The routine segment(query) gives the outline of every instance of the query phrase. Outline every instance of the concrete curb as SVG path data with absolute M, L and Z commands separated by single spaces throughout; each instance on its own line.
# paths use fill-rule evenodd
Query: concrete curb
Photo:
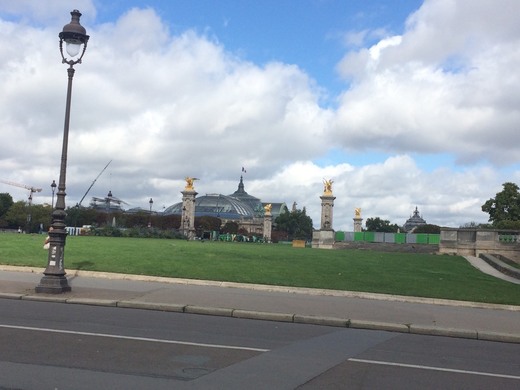
M 293 322 L 295 323 L 310 324 L 327 326 L 340 327 L 349 327 L 350 322 L 351 321 L 343 318 L 331 317 L 325 317 L 305 315 L 299 315 L 295 314 L 293 317 Z
M 180 313 L 184 312 L 186 306 L 179 304 L 157 303 L 144 302 L 140 301 L 119 301 L 116 307 L 137 309 L 152 310 L 171 312 L 180 312 Z
M 415 334 L 429 335 L 436 336 L 443 336 L 460 338 L 473 339 L 478 339 L 478 333 L 476 330 L 460 329 L 452 328 L 432 327 L 410 324 L 410 333 Z
M 116 307 L 118 302 L 117 300 L 98 299 L 92 298 L 81 298 L 78 297 L 74 298 L 70 298 L 66 300 L 66 303 L 88 305 L 97 306 Z
M 238 318 L 249 319 L 264 320 L 280 322 L 294 322 L 294 314 L 280 313 L 266 312 L 260 311 L 244 310 L 233 310 L 233 317 Z
M 481 340 L 495 341 L 499 342 L 516 343 L 520 343 L 520 335 L 516 334 L 507 334 L 503 333 L 491 332 L 481 331 L 483 332 L 478 332 L 478 339 Z
M 11 299 L 18 300 L 22 299 L 23 295 L 16 293 L 0 293 L 0 298 L 7 299 Z
M 25 300 L 35 301 L 48 302 L 63 303 L 67 303 L 68 299 L 69 298 L 63 297 L 59 297 L 44 295 L 22 295 L 20 299 Z
M 189 305 L 154 303 L 139 301 L 124 301 L 84 298 L 65 298 L 46 295 L 31 295 L 7 293 L 0 293 L 0 299 L 15 299 L 61 303 L 137 309 L 175 312 L 191 314 L 209 315 L 280 322 L 285 322 L 336 327 L 385 331 L 423 335 L 440 336 L 511 343 L 520 343 L 520 334 L 512 334 L 463 329 L 431 327 L 422 325 L 391 323 L 331 317 L 312 316 L 299 314 L 281 313 L 214 307 L 208 307 Z
M 208 307 L 191 305 L 187 305 L 184 309 L 185 313 L 193 314 L 210 315 L 216 316 L 233 317 L 233 309 L 226 308 L 212 307 Z
M 246 289 L 256 291 L 277 292 L 321 296 L 328 296 L 365 299 L 399 302 L 430 304 L 448 306 L 516 311 L 520 312 L 520 306 L 463 301 L 433 298 L 427 298 L 364 292 L 335 290 L 295 287 L 240 283 L 176 278 L 172 278 L 142 275 L 125 274 L 102 272 L 75 270 L 70 270 L 67 274 L 68 278 L 76 276 L 98 278 L 114 280 L 124 280 L 188 285 L 205 286 Z M 0 271 L 39 273 L 43 274 L 44 268 L 0 265 Z
M 409 326 L 405 324 L 401 324 L 381 322 L 371 321 L 356 320 L 352 319 L 350 322 L 349 327 L 352 328 L 360 329 L 381 330 L 395 332 L 406 333 L 410 332 Z

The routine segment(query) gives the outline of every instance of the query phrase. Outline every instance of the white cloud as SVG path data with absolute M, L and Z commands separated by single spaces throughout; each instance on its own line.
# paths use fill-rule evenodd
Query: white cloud
M 323 178 L 334 179 L 335 229 L 352 229 L 353 208 L 361 207 L 364 219 L 378 216 L 402 225 L 417 205 L 427 222 L 452 226 L 471 221 L 486 221 L 479 205 L 499 191 L 502 182 L 520 179 L 520 172 L 500 170 L 501 165 L 517 162 L 520 91 L 518 42 L 520 34 L 514 20 L 516 2 L 506 3 L 502 10 L 485 2 L 426 1 L 422 8 L 410 17 L 403 36 L 383 36 L 378 43 L 347 53 L 337 68 L 353 81 L 339 98 L 337 110 L 320 107 L 320 87 L 296 65 L 276 62 L 260 65 L 235 57 L 215 40 L 189 29 L 176 35 L 153 9 L 131 9 L 112 23 L 96 24 L 93 2 L 84 1 L 82 22 L 91 38 L 82 64 L 76 66 L 73 88 L 67 183 L 67 204 L 76 204 L 109 160 L 114 160 L 88 195 L 104 196 L 108 191 L 131 204 L 147 209 L 150 196 L 157 210 L 179 201 L 185 175 L 200 177 L 196 185 L 198 193 L 231 193 L 236 190 L 242 165 L 246 167 L 246 191 L 264 200 L 305 206 L 318 228 Z M 50 202 L 50 182 L 58 179 L 67 77 L 57 49 L 57 32 L 67 21 L 57 17 L 69 13 L 69 2 L 42 2 L 50 7 L 35 6 L 36 2 L 0 2 L 0 15 L 27 13 L 27 18 L 0 18 L 0 74 L 4 83 L 0 95 L 0 127 L 3 137 L 0 146 L 0 178 L 45 188 L 39 199 Z M 387 157 L 384 161 L 357 166 L 349 162 L 349 155 L 324 167 L 314 163 L 332 149 L 359 152 L 379 151 Z M 435 157 L 436 153 L 450 154 L 467 165 L 464 170 L 442 167 L 427 172 L 416 164 L 413 155 L 423 154 Z M 11 192 L 17 200 L 26 197 L 22 190 L 0 186 L 0 192 Z M 377 30 L 350 37 L 359 45 Z M 492 162 L 484 167 L 471 163 L 484 160 Z M 489 13 L 490 17 L 478 22 L 476 18 Z
M 293 65 L 270 63 L 262 67 L 238 60 L 225 52 L 224 47 L 189 30 L 178 36 L 170 36 L 167 28 L 152 10 L 131 9 L 114 24 L 87 27 L 91 38 L 82 64 L 77 66 L 74 78 L 69 151 L 68 195 L 77 198 L 97 172 L 107 161 L 112 160 L 110 184 L 121 199 L 139 197 L 133 190 L 153 192 L 152 184 L 162 180 L 175 180 L 190 174 L 208 178 L 227 177 L 245 163 L 259 175 L 264 175 L 297 158 L 309 158 L 326 150 L 326 139 L 316 138 L 324 133 L 331 114 L 318 106 L 319 96 L 307 75 Z M 0 67 L 6 78 L 1 111 L 3 128 L 17 128 L 17 138 L 2 155 L 10 157 L 17 153 L 17 168 L 3 175 L 23 181 L 49 181 L 51 177 L 41 178 L 38 171 L 46 165 L 59 162 L 59 156 L 55 155 L 61 140 L 66 82 L 66 69 L 61 63 L 46 29 L 26 28 L 16 32 L 5 28 L 1 34 L 29 42 L 39 42 L 32 46 L 20 45 L 28 50 Z M 19 173 L 25 168 L 30 168 L 25 177 Z
M 520 121 L 520 114 L 517 109 L 520 99 L 520 78 L 515 70 L 520 66 L 520 55 L 516 49 L 520 43 L 520 30 L 515 15 L 520 9 L 518 2 L 505 0 L 500 7 L 486 1 L 426 1 L 422 7 L 410 17 L 404 35 L 384 38 L 371 47 L 348 53 L 337 68 L 346 77 L 353 77 L 352 85 L 341 97 L 335 126 L 337 137 L 345 148 L 368 150 L 374 149 L 400 153 L 416 151 L 432 153 L 450 152 L 462 163 L 488 161 L 497 165 L 516 163 L 520 150 L 520 134 L 516 130 Z
M 443 169 L 428 173 L 419 169 L 412 158 L 406 154 L 388 158 L 383 163 L 369 164 L 359 168 L 348 164 L 320 167 L 310 162 L 296 162 L 285 167 L 270 178 L 249 181 L 246 174 L 245 183 L 246 191 L 258 197 L 275 201 L 285 201 L 290 208 L 295 201 L 299 208 L 306 207 L 307 212 L 313 220 L 315 228 L 320 226 L 320 197 L 323 192 L 323 179 L 333 179 L 333 193 L 336 198 L 334 208 L 334 228 L 338 230 L 353 230 L 354 209 L 360 207 L 364 221 L 371 217 L 380 217 L 402 226 L 413 212 L 416 206 L 428 223 L 456 227 L 468 222 L 487 222 L 487 215 L 481 211 L 480 206 L 490 197 L 500 190 L 500 181 L 493 177 L 494 171 L 488 168 L 467 170 L 463 172 L 456 173 Z M 228 185 L 229 190 L 223 193 L 232 193 L 236 186 L 232 180 Z M 480 185 L 484 182 L 490 187 Z

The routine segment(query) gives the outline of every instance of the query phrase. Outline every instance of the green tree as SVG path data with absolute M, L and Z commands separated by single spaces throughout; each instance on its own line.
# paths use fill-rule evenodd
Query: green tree
M 511 182 L 507 182 L 503 184 L 503 190 L 497 193 L 495 197 L 488 200 L 482 205 L 482 211 L 483 211 L 489 214 L 489 220 L 495 227 L 505 221 L 520 221 L 520 194 L 518 185 Z
M 196 230 L 197 229 L 198 230 L 202 229 L 204 231 L 219 231 L 220 229 L 221 223 L 222 223 L 220 218 L 209 216 L 203 216 L 199 217 L 196 217 L 194 222 Z
M 239 226 L 237 222 L 231 221 L 227 221 L 221 230 L 221 233 L 225 234 L 229 233 L 230 234 L 237 234 L 239 229 Z
M 9 193 L 0 193 L 0 217 L 2 217 L 9 209 L 13 204 L 14 203 L 12 197 Z
M 500 221 L 493 226 L 494 228 L 499 229 L 510 230 L 508 229 L 515 230 L 520 230 L 520 220 L 512 221 L 514 220 L 502 220 L 504 221 Z
M 376 232 L 386 232 L 390 233 L 392 232 L 396 232 L 399 230 L 399 226 L 396 224 L 390 224 L 390 220 L 384 220 L 379 217 L 374 217 L 376 218 L 367 218 L 366 223 L 366 229 L 367 231 Z
M 155 215 L 157 216 L 153 216 L 152 222 L 153 226 L 155 226 L 159 228 L 164 230 L 175 229 L 179 229 L 181 224 L 181 216 L 179 215 Z
M 5 215 L 5 220 L 9 228 L 17 228 L 19 227 L 25 231 L 28 217 L 27 203 L 24 201 L 17 201 L 11 206 Z
M 7 212 L 14 202 L 10 194 L 8 193 L 0 193 L 0 227 L 6 227 L 8 226 L 7 222 L 4 217 Z
M 416 227 L 413 231 L 413 233 L 417 233 L 436 234 L 440 234 L 440 226 L 431 224 L 427 224 L 423 225 L 420 225 Z
M 93 225 L 96 221 L 100 212 L 92 208 L 88 208 L 79 206 L 75 206 L 73 207 L 69 207 L 66 211 L 67 215 L 65 221 L 66 225 L 69 226 L 80 227 L 86 225 Z M 102 214 L 106 216 L 106 213 L 102 213 Z
M 28 206 L 31 219 L 29 226 L 29 233 L 43 232 L 47 231 L 51 223 L 51 215 L 52 209 L 50 205 L 46 204 L 40 204 Z
M 275 230 L 282 232 L 286 232 L 289 240 L 298 239 L 302 239 L 306 240 L 312 238 L 313 224 L 312 219 L 307 215 L 304 207 L 303 210 L 295 209 L 290 212 L 285 212 L 279 215 L 275 220 Z

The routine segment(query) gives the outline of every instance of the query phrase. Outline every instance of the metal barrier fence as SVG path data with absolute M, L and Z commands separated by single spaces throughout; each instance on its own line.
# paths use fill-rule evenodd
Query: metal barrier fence
M 335 234 L 335 241 L 344 242 L 372 242 L 376 243 L 415 244 L 439 244 L 440 240 L 440 234 L 431 234 L 421 233 L 417 234 L 401 233 L 366 232 L 351 232 L 337 231 Z
M 80 227 L 66 227 L 65 229 L 67 233 L 67 235 L 71 236 L 75 236 L 82 235 L 83 233 L 84 228 Z

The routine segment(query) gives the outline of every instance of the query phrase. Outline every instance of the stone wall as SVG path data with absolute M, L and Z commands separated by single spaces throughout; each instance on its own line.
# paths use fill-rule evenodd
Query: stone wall
M 520 263 L 520 231 L 490 230 L 466 229 L 452 229 L 442 228 L 441 232 L 439 248 L 439 253 L 444 254 L 454 254 L 466 256 L 474 256 L 478 257 L 482 254 L 491 254 L 500 255 Z
M 357 241 L 353 242 L 335 242 L 333 249 L 355 249 L 370 250 L 382 252 L 414 253 L 423 253 L 434 254 L 439 252 L 439 246 L 434 244 L 406 244 L 386 243 L 368 242 Z

